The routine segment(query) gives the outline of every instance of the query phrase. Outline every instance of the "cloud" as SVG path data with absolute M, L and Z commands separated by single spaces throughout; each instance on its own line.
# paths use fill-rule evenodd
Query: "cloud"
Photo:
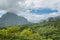
M 20 2 L 18 1 L 23 2 L 23 0 L 0 0 L 0 9 L 12 12 L 16 12 L 21 10 L 21 7 L 16 3 Z
M 20 15 L 25 17 L 26 18 L 30 21 L 33 22 L 37 22 L 43 19 L 47 19 L 49 17 L 53 17 L 60 16 L 60 0 L 27 0 L 23 3 L 20 2 L 20 6 L 22 3 L 22 7 L 23 6 L 25 10 L 24 11 L 20 13 Z M 52 9 L 54 11 L 52 14 L 52 12 L 48 14 L 49 13 L 41 15 L 36 14 L 32 14 L 29 9 L 33 9 L 38 10 L 36 9 L 41 9 L 41 8 L 45 9 L 46 8 Z M 55 12 L 57 10 L 59 12 Z M 28 11 L 27 12 L 27 10 L 28 10 Z M 45 12 L 46 12 L 46 11 L 45 10 Z
M 60 6 L 60 0 L 0 0 L 0 9 L 1 9 L 14 12 L 23 11 L 28 9 L 32 9 L 35 8 L 33 9 L 45 8 L 46 8 L 59 9 L 60 10 L 59 4 Z
M 25 17 L 27 19 L 32 22 L 37 22 L 42 19 L 47 19 L 45 18 L 51 17 L 60 16 L 60 0 L 0 0 L 0 9 L 3 10 L 16 13 L 17 15 Z M 32 14 L 30 9 L 33 9 L 38 10 L 36 9 L 41 9 L 42 7 L 43 9 L 48 8 L 54 10 L 58 10 L 58 12 L 55 12 L 47 14 L 40 15 L 33 13 L 35 14 Z
M 60 8 L 59 6 L 60 4 L 60 0 L 0 0 L 0 9 L 7 10 L 11 10 L 9 11 L 14 10 L 22 11 L 20 10 L 22 10 L 34 8 L 36 9 L 39 8 L 37 9 L 42 8 L 51 8 L 55 9 L 58 8 L 56 9 Z
M 34 9 L 39 8 L 46 8 L 44 7 L 49 8 L 56 8 L 58 3 L 60 6 L 60 0 L 26 0 L 22 3 L 21 1 L 20 4 L 21 2 L 27 9 L 27 7 L 32 8 L 36 8 Z
M 17 15 L 25 17 L 27 20 L 34 23 L 39 22 L 42 20 L 46 19 L 50 17 L 55 17 L 60 15 L 60 14 L 59 14 L 56 12 L 55 12 L 48 14 L 40 14 L 42 15 L 37 14 L 33 14 L 29 11 L 31 10 L 26 10 L 28 11 L 22 12 L 19 14 Z
M 3 17 L 1 16 L 7 12 L 3 10 L 2 10 L 0 10 L 0 17 Z

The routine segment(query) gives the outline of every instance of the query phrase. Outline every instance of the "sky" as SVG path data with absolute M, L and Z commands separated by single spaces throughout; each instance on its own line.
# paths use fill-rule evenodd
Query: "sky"
M 48 19 L 46 18 L 53 17 L 60 16 L 60 0 L 0 0 L 0 17 L 2 17 L 2 15 L 3 15 L 7 12 L 13 12 L 19 16 L 23 16 L 24 17 L 29 21 L 35 23 L 40 21 L 41 20 Z

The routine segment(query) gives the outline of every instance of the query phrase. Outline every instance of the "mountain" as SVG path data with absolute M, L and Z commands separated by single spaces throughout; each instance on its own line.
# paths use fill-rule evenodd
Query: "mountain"
M 28 20 L 23 17 L 19 16 L 16 15 L 16 14 L 9 12 L 7 12 L 7 13 L 3 15 L 0 19 L 0 26 L 9 26 L 18 25 L 27 24 L 31 22 L 26 21 Z

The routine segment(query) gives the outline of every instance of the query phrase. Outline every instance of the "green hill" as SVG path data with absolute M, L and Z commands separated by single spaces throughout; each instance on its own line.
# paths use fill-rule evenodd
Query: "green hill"
M 52 17 L 47 20 L 48 21 L 44 20 L 43 22 L 31 24 L 23 25 L 15 26 L 11 26 L 3 28 L 0 28 L 0 40 L 60 40 L 60 17 L 59 16 L 57 17 L 52 18 Z

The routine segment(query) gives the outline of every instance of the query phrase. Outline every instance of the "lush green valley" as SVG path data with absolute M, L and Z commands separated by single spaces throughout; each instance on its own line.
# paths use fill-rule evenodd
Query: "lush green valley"
M 12 26 L 1 28 L 0 29 L 0 40 L 60 40 L 60 18 L 59 17 L 57 18 L 49 18 L 48 21 L 44 20 L 43 22 L 31 24 L 23 25 L 19 26 L 21 25 L 17 26 Z

